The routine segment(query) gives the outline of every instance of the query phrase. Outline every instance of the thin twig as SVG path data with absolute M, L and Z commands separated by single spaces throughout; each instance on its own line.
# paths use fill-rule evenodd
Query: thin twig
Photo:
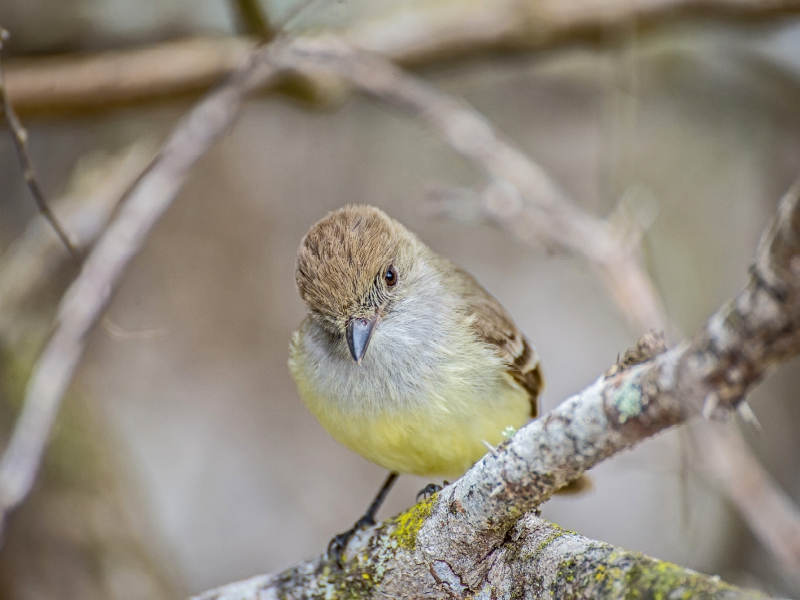
M 703 470 L 721 485 L 726 494 L 734 503 L 756 535 L 793 580 L 793 585 L 800 585 L 800 511 L 753 455 L 746 442 L 735 427 L 702 421 L 696 424 L 699 429 L 695 438 L 702 456 Z
M 117 154 L 97 160 L 78 162 L 66 193 L 53 205 L 62 221 L 73 234 L 76 245 L 82 250 L 89 248 L 105 228 L 118 201 L 151 160 L 155 147 L 153 141 L 140 141 Z M 19 343 L 18 336 L 29 335 L 24 319 L 19 318 L 31 299 L 52 283 L 55 274 L 63 269 L 72 258 L 64 252 L 61 241 L 53 236 L 49 226 L 43 215 L 37 214 L 23 231 L 0 257 L 0 343 L 9 346 Z
M 246 95 L 254 89 L 276 78 L 279 74 L 255 53 L 251 58 L 230 80 L 208 96 L 180 122 L 155 158 L 125 196 L 114 219 L 88 255 L 81 272 L 67 291 L 60 304 L 55 329 L 35 367 L 27 388 L 25 401 L 8 446 L 0 462 L 0 523 L 30 492 L 59 407 L 84 350 L 86 336 L 102 314 L 126 267 L 145 242 L 151 229 L 178 193 L 190 169 L 234 120 Z
M 0 107 L 11 132 L 25 182 L 38 208 L 69 252 L 76 264 L 80 265 L 82 258 L 81 252 L 75 247 L 51 210 L 38 183 L 28 149 L 27 143 L 28 135 L 21 122 L 15 112 L 5 86 L 2 62 L 2 57 L 0 56 Z M 0 27 L 0 55 L 9 38 L 8 32 Z

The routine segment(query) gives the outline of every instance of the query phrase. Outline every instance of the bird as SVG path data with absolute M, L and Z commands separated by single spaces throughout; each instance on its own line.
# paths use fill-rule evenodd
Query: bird
M 399 474 L 457 479 L 493 446 L 537 416 L 544 379 L 538 354 L 503 307 L 471 274 L 432 250 L 412 232 L 378 208 L 366 205 L 349 205 L 332 212 L 313 225 L 301 241 L 297 256 L 295 282 L 308 314 L 290 341 L 289 367 L 302 400 L 324 428 L 342 445 L 389 471 L 389 476 L 364 516 L 349 530 L 334 538 L 329 546 L 339 557 L 356 530 L 375 524 L 375 514 Z M 442 489 L 433 484 L 423 491 Z

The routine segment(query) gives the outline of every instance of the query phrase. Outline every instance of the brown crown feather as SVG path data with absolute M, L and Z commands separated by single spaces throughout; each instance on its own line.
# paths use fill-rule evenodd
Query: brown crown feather
M 353 315 L 360 310 L 369 310 L 363 304 L 373 288 L 377 276 L 390 265 L 398 243 L 397 230 L 392 220 L 380 210 L 373 207 L 360 205 L 350 205 L 330 213 L 311 228 L 302 241 L 298 251 L 296 275 L 296 282 L 300 295 L 311 310 L 317 313 L 329 322 L 334 323 Z

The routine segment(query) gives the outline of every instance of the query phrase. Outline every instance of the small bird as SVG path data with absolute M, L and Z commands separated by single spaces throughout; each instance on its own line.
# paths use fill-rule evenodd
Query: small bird
M 544 383 L 538 355 L 503 308 L 470 274 L 430 249 L 412 232 L 377 208 L 357 204 L 334 211 L 315 224 L 301 241 L 296 264 L 296 284 L 309 313 L 291 340 L 289 366 L 302 398 L 325 429 L 344 446 L 390 471 L 390 475 L 366 515 L 351 530 L 333 539 L 332 544 L 339 553 L 357 528 L 373 524 L 376 512 L 399 472 L 428 477 L 458 477 L 507 435 L 537 416 L 537 400 Z

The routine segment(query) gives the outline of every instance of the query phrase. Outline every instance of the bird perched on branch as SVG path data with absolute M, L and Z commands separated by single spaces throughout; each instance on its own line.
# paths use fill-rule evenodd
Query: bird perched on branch
M 314 225 L 301 242 L 297 257 L 296 282 L 309 314 L 291 340 L 289 366 L 302 398 L 325 429 L 344 446 L 390 471 L 388 480 L 356 528 L 373 524 L 376 512 L 399 472 L 432 477 L 458 477 L 487 452 L 486 444 L 497 445 L 507 434 L 537 416 L 537 399 L 544 385 L 538 355 L 516 326 L 507 312 L 472 276 L 447 259 L 436 254 L 405 227 L 374 206 L 348 206 L 331 213 Z M 355 529 L 334 538 L 332 546 L 341 553 Z

